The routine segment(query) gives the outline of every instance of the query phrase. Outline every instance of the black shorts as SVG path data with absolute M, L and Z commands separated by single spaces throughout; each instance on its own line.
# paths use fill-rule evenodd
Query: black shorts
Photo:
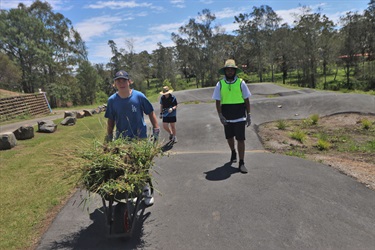
M 163 123 L 175 123 L 177 121 L 176 116 L 169 117 L 167 116 L 168 117 L 163 117 Z
M 228 124 L 224 126 L 225 135 L 226 139 L 229 139 L 235 137 L 237 141 L 238 140 L 245 140 L 245 128 L 246 122 L 244 121 L 245 122 L 228 123 Z

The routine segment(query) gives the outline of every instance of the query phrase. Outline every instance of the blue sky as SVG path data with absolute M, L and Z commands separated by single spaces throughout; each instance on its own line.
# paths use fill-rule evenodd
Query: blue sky
M 59 12 L 72 21 L 73 27 L 80 33 L 88 48 L 89 60 L 93 63 L 107 63 L 112 55 L 107 40 L 114 40 L 118 47 L 130 51 L 128 44 L 132 44 L 133 49 L 137 53 L 146 50 L 150 53 L 157 48 L 157 43 L 161 42 L 164 47 L 175 45 L 171 40 L 171 32 L 178 33 L 178 28 L 184 25 L 192 18 L 196 18 L 203 9 L 209 9 L 216 17 L 215 24 L 221 25 L 228 34 L 237 28 L 233 23 L 234 17 L 242 13 L 251 13 L 253 6 L 269 5 L 286 23 L 292 24 L 294 19 L 293 13 L 300 13 L 300 6 L 308 6 L 316 13 L 320 7 L 320 13 L 327 15 L 332 20 L 337 22 L 339 18 L 349 11 L 362 13 L 368 6 L 369 0 L 325 0 L 320 1 L 312 0 L 277 0 L 271 1 L 263 0 L 231 0 L 227 1 L 221 0 L 137 0 L 130 1 L 83 0 L 50 0 L 49 2 L 55 12 Z M 6 9 L 15 8 L 21 2 L 28 6 L 34 1 L 30 0 L 23 1 L 17 0 L 0 0 L 0 9 Z

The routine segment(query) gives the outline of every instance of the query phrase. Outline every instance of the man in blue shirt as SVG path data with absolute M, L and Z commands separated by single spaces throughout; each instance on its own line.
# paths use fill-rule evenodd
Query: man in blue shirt
M 114 84 L 117 90 L 116 93 L 109 97 L 105 114 L 105 118 L 108 118 L 107 125 L 107 132 L 106 141 L 111 141 L 120 137 L 126 138 L 147 138 L 147 127 L 144 118 L 144 114 L 148 115 L 153 128 L 153 135 L 155 139 L 157 139 L 160 131 L 157 119 L 152 105 L 150 102 L 142 92 L 130 88 L 132 82 L 127 72 L 120 70 L 115 75 L 114 80 Z M 152 205 L 154 200 L 151 194 L 151 189 L 148 184 L 144 189 L 145 197 L 145 201 L 146 205 Z M 114 136 L 113 132 L 116 125 L 116 132 Z

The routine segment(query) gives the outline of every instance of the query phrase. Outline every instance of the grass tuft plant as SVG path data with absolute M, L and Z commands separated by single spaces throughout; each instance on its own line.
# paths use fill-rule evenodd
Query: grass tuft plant
M 291 132 L 290 135 L 291 138 L 296 140 L 302 143 L 304 143 L 304 140 L 305 142 L 307 136 L 305 132 L 299 129 L 298 130 Z
M 319 150 L 324 151 L 324 150 L 328 150 L 331 146 L 330 142 L 327 141 L 322 139 L 319 139 L 317 142 L 316 146 Z
M 363 129 L 368 130 L 372 127 L 372 122 L 370 120 L 366 119 L 362 119 L 361 121 L 362 127 Z
M 154 163 L 154 158 L 162 154 L 161 146 L 149 139 L 140 140 L 121 138 L 105 144 L 95 141 L 92 147 L 82 153 L 81 157 L 85 160 L 80 170 L 81 174 L 79 180 L 79 186 L 90 192 L 99 194 L 103 197 L 115 196 L 127 193 L 131 197 L 136 197 L 141 191 L 144 186 L 152 177 L 150 170 Z
M 277 123 L 277 128 L 280 130 L 285 130 L 287 126 L 286 122 L 283 120 L 278 120 Z

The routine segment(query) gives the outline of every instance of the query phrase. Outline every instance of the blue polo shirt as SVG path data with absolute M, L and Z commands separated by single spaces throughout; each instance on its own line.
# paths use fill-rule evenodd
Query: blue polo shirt
M 116 131 L 115 138 L 118 138 L 120 136 L 133 138 L 136 137 L 143 138 L 147 138 L 147 128 L 146 124 L 144 120 L 144 114 L 148 115 L 155 110 L 152 105 L 143 93 L 133 89 L 131 95 L 126 98 L 122 98 L 116 93 L 109 97 L 107 104 L 107 108 L 104 117 L 115 121 Z

